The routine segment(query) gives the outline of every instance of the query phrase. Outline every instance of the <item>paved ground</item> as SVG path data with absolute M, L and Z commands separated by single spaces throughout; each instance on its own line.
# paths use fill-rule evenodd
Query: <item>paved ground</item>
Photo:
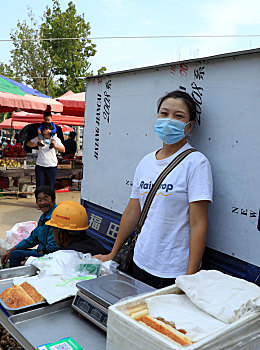
M 11 229 L 14 224 L 18 222 L 22 222 L 32 220 L 38 221 L 39 218 L 42 212 L 38 210 L 34 199 L 20 198 L 16 199 L 16 196 L 4 196 L 0 198 L 0 238 L 5 239 L 6 236 L 5 233 L 7 230 Z M 57 205 L 60 201 L 67 200 L 72 200 L 80 203 L 80 191 L 73 191 L 62 193 L 56 193 L 56 199 Z

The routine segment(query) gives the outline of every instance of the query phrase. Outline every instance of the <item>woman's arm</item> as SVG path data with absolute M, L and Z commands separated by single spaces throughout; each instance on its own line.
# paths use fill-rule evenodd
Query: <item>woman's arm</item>
M 200 265 L 203 255 L 206 243 L 207 233 L 207 221 L 208 207 L 209 201 L 197 201 L 195 202 L 191 202 L 189 206 L 190 214 L 190 244 L 189 259 L 186 274 L 191 274 L 196 273 L 199 269 Z
M 141 211 L 139 200 L 140 199 L 133 199 L 131 198 L 122 216 L 119 229 L 116 240 L 114 244 L 113 248 L 110 254 L 106 255 L 95 255 L 94 257 L 104 261 L 112 260 L 117 254 L 122 246 L 124 242 L 133 232 L 136 227 L 137 224 L 140 217 Z

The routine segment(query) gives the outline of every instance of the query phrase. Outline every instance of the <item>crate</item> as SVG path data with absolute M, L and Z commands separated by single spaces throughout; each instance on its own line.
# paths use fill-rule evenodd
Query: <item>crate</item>
M 260 312 L 255 312 L 243 317 L 239 320 L 225 326 L 202 339 L 188 346 L 182 347 L 176 345 L 165 337 L 154 331 L 143 326 L 128 315 L 125 310 L 145 303 L 145 299 L 154 296 L 174 293 L 178 294 L 182 291 L 175 285 L 163 288 L 150 293 L 143 294 L 117 303 L 109 307 L 108 312 L 107 345 L 105 350 L 127 350 L 131 349 L 140 350 L 146 349 L 153 350 L 180 350 L 181 348 L 189 350 L 209 350 L 230 349 L 234 350 L 241 349 L 260 349 Z M 251 348 L 246 344 L 257 346 Z M 254 339 L 255 344 L 251 344 L 252 339 Z
M 19 187 L 19 191 L 22 192 L 31 192 L 31 194 L 29 193 L 21 193 L 20 196 L 26 198 L 34 198 L 34 192 L 36 188 L 36 185 L 29 183 L 20 183 Z
M 60 169 L 72 169 L 73 165 L 73 162 L 71 161 L 68 163 L 62 163 L 57 165 L 57 168 Z
M 36 165 L 30 164 L 25 164 L 24 167 L 24 169 L 35 169 Z

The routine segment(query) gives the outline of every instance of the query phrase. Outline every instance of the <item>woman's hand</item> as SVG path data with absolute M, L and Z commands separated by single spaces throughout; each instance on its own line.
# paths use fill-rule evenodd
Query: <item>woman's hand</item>
M 95 255 L 92 257 L 100 260 L 103 262 L 111 260 L 113 260 L 114 256 L 110 253 L 111 254 L 103 255 L 101 254 Z

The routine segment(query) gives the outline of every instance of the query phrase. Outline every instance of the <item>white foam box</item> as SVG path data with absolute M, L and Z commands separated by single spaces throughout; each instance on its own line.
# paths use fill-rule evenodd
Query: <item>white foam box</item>
M 121 301 L 109 307 L 108 312 L 107 335 L 107 341 L 106 350 L 171 350 L 185 349 L 190 350 L 200 349 L 215 350 L 225 349 L 230 350 L 260 350 L 260 312 L 254 312 L 230 324 L 191 345 L 183 347 L 176 345 L 171 341 L 142 325 L 127 315 L 126 310 L 145 303 L 145 299 L 149 298 L 153 296 L 169 294 L 173 293 L 180 294 L 183 292 L 175 285 L 164 288 L 148 293 Z

